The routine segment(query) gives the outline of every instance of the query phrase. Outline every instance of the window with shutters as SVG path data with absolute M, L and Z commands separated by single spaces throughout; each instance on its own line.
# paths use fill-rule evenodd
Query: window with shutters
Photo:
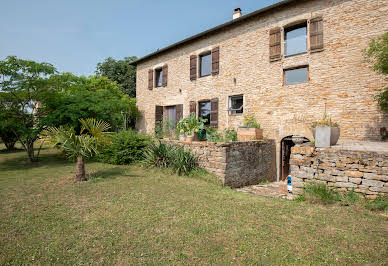
M 284 80 L 284 84 L 286 85 L 290 85 L 300 83 L 304 83 L 308 82 L 309 79 L 308 66 L 301 66 L 301 67 L 286 69 L 284 71 L 284 76 L 283 74 Z
M 211 102 L 209 101 L 200 101 L 198 104 L 199 109 L 198 116 L 207 120 L 205 123 L 205 125 L 210 125 L 210 118 L 211 106 Z
M 158 69 L 155 69 L 155 87 L 162 87 L 163 85 L 163 77 L 162 68 Z
M 242 114 L 243 112 L 243 95 L 236 95 L 234 96 L 229 96 L 229 110 L 230 114 L 234 115 L 238 114 Z
M 304 23 L 285 28 L 284 31 L 284 36 L 285 56 L 298 55 L 296 54 L 306 53 L 307 51 L 307 22 L 304 22 Z
M 199 56 L 199 71 L 200 77 L 202 77 L 207 76 L 211 74 L 211 68 L 212 70 L 211 63 L 211 52 L 208 52 Z

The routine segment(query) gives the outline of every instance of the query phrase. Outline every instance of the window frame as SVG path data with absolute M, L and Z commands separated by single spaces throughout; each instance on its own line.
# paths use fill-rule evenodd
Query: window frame
M 300 84 L 304 84 L 309 82 L 310 80 L 309 65 L 303 65 L 299 66 L 286 68 L 283 69 L 283 86 L 290 86 Z M 286 83 L 286 71 L 294 70 L 298 69 L 302 69 L 305 68 L 307 69 L 307 77 L 306 82 L 300 82 L 289 84 Z
M 156 68 L 154 71 L 154 82 L 155 88 L 162 87 L 163 87 L 163 71 L 162 67 L 160 68 Z M 157 76 L 159 75 L 156 73 L 161 73 L 159 74 L 161 79 L 161 84 L 159 87 L 158 82 Z
M 234 116 L 243 115 L 244 107 L 244 98 L 243 94 L 237 94 L 239 95 L 234 95 L 228 96 L 228 102 L 229 106 L 228 111 L 229 109 L 229 114 L 230 116 Z M 241 112 L 239 112 L 236 110 L 231 110 L 232 108 L 232 99 L 233 97 L 238 98 L 236 97 L 241 97 L 242 101 L 242 108 Z
M 202 117 L 201 114 L 201 108 L 200 104 L 203 103 L 209 103 L 210 106 L 209 117 L 208 121 L 204 124 L 207 125 L 211 126 L 210 125 L 210 121 L 211 107 L 211 100 L 209 99 L 205 99 L 198 101 L 198 110 L 197 115 L 198 115 L 197 117 L 198 119 Z
M 204 52 L 200 54 L 199 53 L 198 59 L 199 63 L 198 61 L 198 76 L 199 78 L 204 77 L 206 77 L 212 75 L 212 53 L 209 49 L 209 51 Z M 202 60 L 200 59 L 205 56 L 209 56 L 210 60 L 209 67 L 209 74 L 203 75 L 202 74 Z
M 302 20 L 304 21 L 299 21 L 292 24 L 283 26 L 283 45 L 284 57 L 290 57 L 308 53 L 309 47 L 309 38 L 308 21 L 306 20 Z M 286 46 L 287 41 L 286 36 L 287 38 L 287 32 L 301 28 L 304 27 L 306 28 L 305 42 L 306 40 L 306 49 L 305 51 L 293 54 L 287 55 L 287 48 L 286 50 L 287 44 Z

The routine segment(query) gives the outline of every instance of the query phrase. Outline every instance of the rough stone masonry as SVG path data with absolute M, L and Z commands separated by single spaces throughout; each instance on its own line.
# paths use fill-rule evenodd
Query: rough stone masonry
M 384 152 L 356 151 L 343 149 L 335 147 L 327 148 L 315 148 L 306 144 L 305 146 L 296 146 L 292 147 L 290 164 L 293 183 L 296 194 L 300 193 L 302 187 L 308 182 L 319 182 L 338 189 L 340 191 L 354 190 L 355 192 L 365 194 L 367 198 L 374 199 L 379 195 L 388 194 L 388 151 Z

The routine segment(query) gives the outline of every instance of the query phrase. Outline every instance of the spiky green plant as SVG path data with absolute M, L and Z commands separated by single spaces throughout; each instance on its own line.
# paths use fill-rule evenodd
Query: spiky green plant
M 108 123 L 102 120 L 97 120 L 93 118 L 88 118 L 86 119 L 79 119 L 82 126 L 79 136 L 73 127 L 64 127 L 62 126 L 58 128 L 54 127 L 50 127 L 43 131 L 41 135 L 42 139 L 47 142 L 52 146 L 56 147 L 63 151 L 68 158 L 73 160 L 77 159 L 76 172 L 75 177 L 77 181 L 86 181 L 85 166 L 85 159 L 89 158 L 97 154 L 101 145 L 106 144 L 109 140 L 106 134 L 110 127 Z

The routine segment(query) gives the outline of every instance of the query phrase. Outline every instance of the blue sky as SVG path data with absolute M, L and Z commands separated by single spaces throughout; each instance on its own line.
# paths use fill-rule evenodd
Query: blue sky
M 21 58 L 52 63 L 61 72 L 71 72 L 78 75 L 89 75 L 94 73 L 96 64 L 109 56 L 118 59 L 134 55 L 140 57 L 197 33 L 231 20 L 233 9 L 238 6 L 246 14 L 279 1 L 280 0 L 170 0 L 105 0 L 0 0 L 0 60 L 9 55 L 15 55 Z

